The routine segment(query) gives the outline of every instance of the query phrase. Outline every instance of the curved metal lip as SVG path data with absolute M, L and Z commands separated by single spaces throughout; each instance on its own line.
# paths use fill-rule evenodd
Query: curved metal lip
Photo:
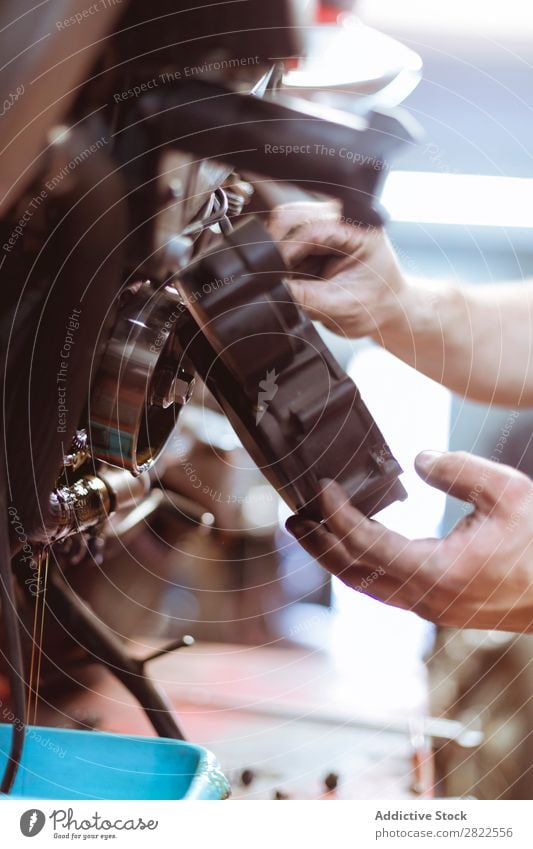
M 344 15 L 341 24 L 321 25 L 311 28 L 309 35 L 309 48 L 306 56 L 297 67 L 289 70 L 283 76 L 281 92 L 290 91 L 303 97 L 309 97 L 350 110 L 350 100 L 354 108 L 358 100 L 371 99 L 373 106 L 395 106 L 403 102 L 416 86 L 421 78 L 422 60 L 418 53 L 395 38 L 363 23 L 355 15 Z
M 174 403 L 165 408 L 149 407 L 147 401 L 151 381 L 179 314 L 180 297 L 176 290 L 166 285 L 156 288 L 148 282 L 141 284 L 122 308 L 102 359 L 99 372 L 92 389 L 89 416 L 92 452 L 100 460 L 124 468 L 137 475 L 149 469 L 163 450 L 174 429 L 182 405 Z M 153 446 L 140 447 L 139 440 L 144 429 L 150 434 L 149 410 L 157 410 L 159 422 L 152 422 L 152 433 L 157 427 L 162 431 Z

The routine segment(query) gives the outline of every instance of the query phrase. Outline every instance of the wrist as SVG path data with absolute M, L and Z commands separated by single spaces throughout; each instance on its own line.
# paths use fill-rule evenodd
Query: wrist
M 395 309 L 393 315 L 383 322 L 373 335 L 374 340 L 400 357 L 413 350 L 414 345 L 432 344 L 438 339 L 441 346 L 444 335 L 448 342 L 453 343 L 451 336 L 458 327 L 462 326 L 460 316 L 464 309 L 464 297 L 460 289 L 439 281 L 423 281 L 404 278 L 402 287 L 397 291 Z

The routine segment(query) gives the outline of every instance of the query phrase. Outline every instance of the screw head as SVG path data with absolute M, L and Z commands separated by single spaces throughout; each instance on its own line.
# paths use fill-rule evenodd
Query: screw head
M 285 792 L 280 790 L 276 790 L 274 795 L 274 799 L 277 800 L 289 800 L 290 798 L 289 794 Z
M 249 769 L 244 769 L 241 774 L 241 784 L 246 787 L 251 785 L 255 778 L 255 774 L 253 770 Z
M 326 776 L 324 780 L 324 784 L 328 791 L 332 791 L 338 788 L 339 778 L 338 774 L 331 772 Z

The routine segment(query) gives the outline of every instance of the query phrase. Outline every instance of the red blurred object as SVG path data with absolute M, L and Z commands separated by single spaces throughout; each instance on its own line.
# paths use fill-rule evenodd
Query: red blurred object
M 322 2 L 318 4 L 315 16 L 316 23 L 321 25 L 338 24 L 339 15 L 351 10 L 355 4 L 355 0 L 337 0 L 337 2 Z M 300 63 L 300 57 L 287 58 L 284 63 L 286 70 L 291 70 L 297 68 Z
M 356 0 L 334 0 L 331 2 L 322 2 L 317 6 L 316 21 L 320 24 L 334 24 L 338 22 L 339 15 L 347 12 L 351 12 L 356 4 Z
M 317 10 L 317 22 L 320 24 L 335 24 L 339 15 L 343 10 L 333 6 L 322 4 L 320 4 Z

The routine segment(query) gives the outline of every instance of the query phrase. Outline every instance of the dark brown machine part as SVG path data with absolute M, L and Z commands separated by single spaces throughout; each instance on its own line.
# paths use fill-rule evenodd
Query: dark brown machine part
M 280 57 L 289 57 L 302 54 L 302 34 L 307 26 L 313 23 L 314 2 L 304 3 L 299 0 L 243 0 L 237 2 L 202 0 L 191 3 L 186 0 L 158 0 L 157 8 L 140 0 L 130 0 L 129 6 L 119 25 L 116 42 L 121 65 L 131 78 L 150 69 L 160 73 L 162 68 L 169 70 L 175 79 L 184 79 L 195 74 L 208 73 L 214 63 L 224 61 L 229 68 L 270 62 Z
M 241 92 L 229 86 L 194 77 L 146 93 L 133 101 L 123 121 L 146 135 L 146 148 L 156 150 L 171 146 L 191 153 L 197 158 L 229 161 L 239 173 L 254 172 L 281 182 L 296 184 L 305 191 L 331 195 L 341 200 L 345 216 L 354 222 L 375 226 L 382 225 L 384 214 L 377 199 L 391 156 L 405 144 L 414 142 L 416 131 L 411 120 L 402 112 L 371 111 L 363 118 L 337 110 L 320 112 L 309 101 L 292 97 L 263 98 Z M 316 155 L 325 149 L 338 151 L 344 148 L 358 152 L 358 164 L 345 157 Z
M 407 495 L 398 478 L 402 471 L 352 381 L 335 360 L 310 321 L 292 299 L 283 280 L 285 269 L 276 247 L 260 223 L 252 218 L 187 269 L 177 282 L 185 305 L 177 330 L 186 353 L 212 391 L 257 465 L 293 510 L 321 519 L 317 497 L 319 481 L 324 478 L 336 479 L 347 491 L 353 504 L 369 516 L 396 500 L 403 500 Z
M 42 205 L 31 219 L 2 266 L 6 284 L 2 337 L 7 350 L 4 415 L 6 461 L 11 503 L 24 530 L 25 539 L 46 539 L 48 526 L 54 524 L 50 498 L 88 398 L 91 379 L 122 282 L 124 235 L 127 227 L 123 183 L 105 149 L 94 144 L 101 134 L 101 125 L 88 122 L 84 127 L 69 131 L 49 149 L 50 174 L 62 174 L 78 157 L 82 160 L 53 190 L 44 182 L 35 183 L 33 200 L 21 201 L 22 209 L 34 210 L 36 197 L 42 198 Z M 13 534 L 13 552 L 20 547 L 20 538 Z M 42 212 L 44 219 L 41 225 L 45 235 L 37 229 L 38 217 Z M 82 155 L 92 145 L 97 149 L 89 156 Z M 21 269 L 29 269 L 21 281 Z M 13 222 L 5 221 L 8 232 Z M 38 248 L 40 237 L 45 244 Z

